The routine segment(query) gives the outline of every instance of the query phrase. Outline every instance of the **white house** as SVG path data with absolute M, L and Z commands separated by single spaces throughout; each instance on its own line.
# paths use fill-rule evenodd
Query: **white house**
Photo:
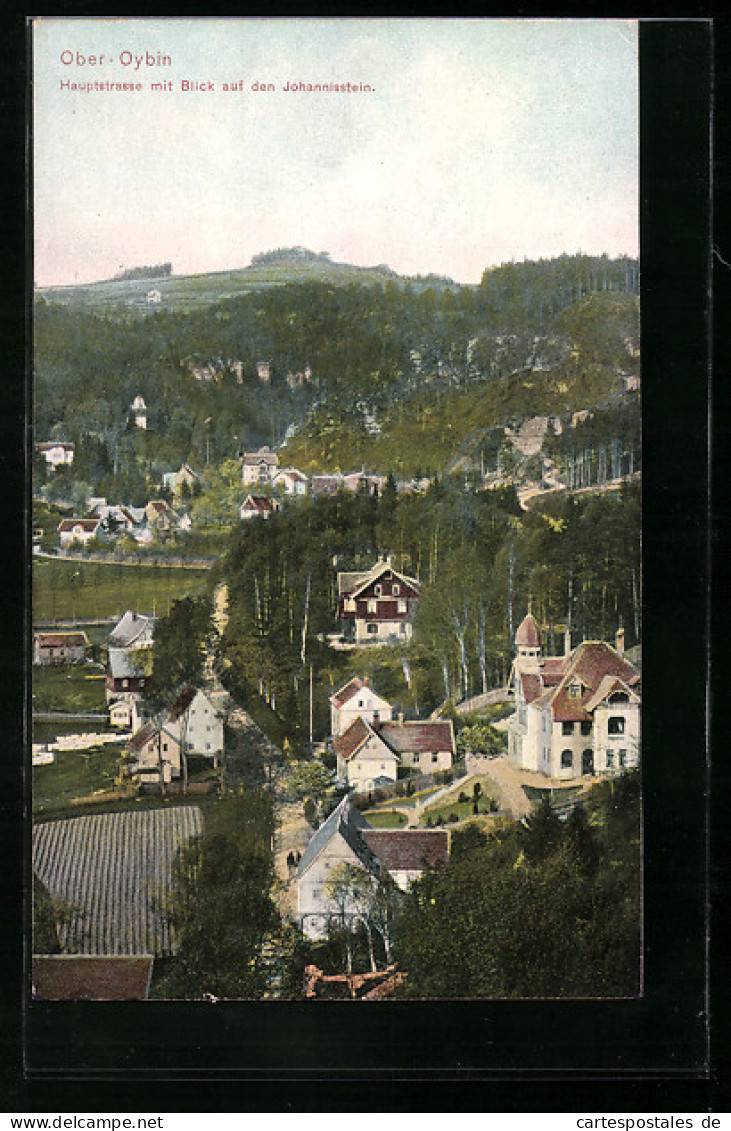
M 267 496 L 248 494 L 239 508 L 239 515 L 242 520 L 246 520 L 257 517 L 267 519 L 274 512 L 280 510 L 280 503 L 275 499 Z
M 564 656 L 543 658 L 540 628 L 530 612 L 519 627 L 516 637 L 516 657 L 511 675 L 516 709 L 508 724 L 508 756 L 516 766 L 558 779 L 601 773 L 619 772 L 639 765 L 640 737 L 641 676 L 623 652 L 622 635 L 618 634 L 618 649 L 602 641 L 585 641 L 572 650 L 567 646 Z
M 160 291 L 156 289 L 152 289 L 146 293 L 146 303 L 153 305 L 159 305 L 162 300 L 162 295 Z
M 129 649 L 146 648 L 153 646 L 154 616 L 147 614 L 141 614 L 128 609 L 114 626 L 108 636 L 108 642 L 111 647 Z
M 161 775 L 164 783 L 179 778 L 183 769 L 183 759 L 196 754 L 210 759 L 217 766 L 224 750 L 224 724 L 222 715 L 213 699 L 199 689 L 187 686 L 168 707 L 134 733 L 128 746 L 137 759 L 131 771 L 143 780 L 159 782 Z
M 424 721 L 388 721 L 371 723 L 360 715 L 350 725 L 345 732 L 334 738 L 333 745 L 337 760 L 337 776 L 339 781 L 357 792 L 366 792 L 397 780 L 400 768 L 427 775 L 452 768 L 456 748 L 452 720 Z
M 72 518 L 62 520 L 57 528 L 61 548 L 66 548 L 75 545 L 84 546 L 100 533 L 101 527 L 101 521 L 97 518 Z
M 39 443 L 36 448 L 45 460 L 46 464 L 54 470 L 60 466 L 69 466 L 73 463 L 74 457 L 74 446 L 72 443 L 51 441 Z
M 267 445 L 254 452 L 245 452 L 242 458 L 242 485 L 247 486 L 253 486 L 271 483 L 273 477 L 279 464 L 278 456 Z
M 400 759 L 379 735 L 371 724 L 363 718 L 357 717 L 345 731 L 334 739 L 333 746 L 337 760 L 337 777 L 340 782 L 359 792 L 366 792 L 382 784 L 386 784 L 397 781 Z
M 147 430 L 147 409 L 146 402 L 140 393 L 135 398 L 131 407 L 134 418 L 135 425 L 142 430 Z
M 374 724 L 380 721 L 390 721 L 393 717 L 393 708 L 385 699 L 377 694 L 370 686 L 369 677 L 361 678 L 356 676 L 336 691 L 329 699 L 331 710 L 331 735 L 336 736 L 342 734 L 359 715 Z
M 328 892 L 328 882 L 339 866 L 348 865 L 361 869 L 370 876 L 374 884 L 387 872 L 403 890 L 427 870 L 438 868 L 448 860 L 450 847 L 448 830 L 378 830 L 371 828 L 367 821 L 346 796 L 311 838 L 297 870 L 297 919 L 306 936 L 315 939 L 326 937 L 330 921 L 342 926 L 342 915 L 352 919 L 356 910 L 355 905 L 346 903 L 344 908 L 337 907 Z
M 271 481 L 273 486 L 281 490 L 286 494 L 292 496 L 302 496 L 307 493 L 308 479 L 304 473 L 295 468 L 281 468 L 276 471 L 272 477 Z

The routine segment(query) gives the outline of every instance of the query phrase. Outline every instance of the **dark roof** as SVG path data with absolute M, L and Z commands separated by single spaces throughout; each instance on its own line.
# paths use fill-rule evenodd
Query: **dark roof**
M 153 965 L 153 956 L 126 956 L 49 955 L 32 957 L 33 998 L 44 1000 L 98 1000 L 102 1001 L 147 1000 Z
M 196 688 L 189 686 L 181 691 L 173 702 L 168 706 L 167 713 L 167 720 L 174 723 L 189 707 L 196 694 Z
M 88 646 L 89 642 L 85 633 L 81 632 L 71 632 L 65 633 L 61 632 L 53 633 L 48 633 L 40 632 L 35 634 L 34 639 L 37 646 L 42 647 L 51 647 Z
M 542 643 L 541 635 L 539 625 L 530 612 L 524 618 L 517 630 L 515 639 L 516 645 L 527 647 L 540 647 Z
M 364 829 L 361 835 L 384 866 L 390 872 L 404 870 L 414 871 L 435 868 L 447 861 L 449 857 L 449 834 L 447 830 L 406 830 L 372 829 Z
M 333 837 L 339 833 L 365 866 L 370 869 L 377 868 L 377 861 L 361 836 L 362 830 L 370 828 L 367 821 L 346 795 L 322 825 L 318 828 L 309 842 L 298 867 L 297 875 L 301 877 Z
M 541 676 L 537 674 L 529 673 L 523 673 L 520 678 L 523 694 L 526 703 L 531 703 L 541 695 L 543 691 Z
M 360 690 L 366 685 L 360 677 L 355 676 L 330 697 L 331 704 L 337 708 L 341 707 Z
M 335 752 L 345 760 L 349 760 L 353 755 L 373 733 L 372 728 L 359 715 L 343 733 L 334 739 L 333 746 Z
M 454 751 L 454 736 L 451 721 L 435 721 L 383 722 L 374 724 L 374 729 L 396 753 L 434 753 L 442 751 Z
M 128 741 L 128 745 L 132 750 L 137 751 L 141 750 L 152 737 L 160 731 L 160 725 L 156 720 L 152 719 L 147 722 L 132 735 Z
M 276 501 L 267 496 L 256 495 L 248 494 L 242 504 L 242 508 L 255 509 L 259 511 L 272 511 L 277 509 L 278 505 Z

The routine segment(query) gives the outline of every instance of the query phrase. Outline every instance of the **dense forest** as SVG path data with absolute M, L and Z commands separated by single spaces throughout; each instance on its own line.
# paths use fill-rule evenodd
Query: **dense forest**
M 507 264 L 486 272 L 479 287 L 443 287 L 392 280 L 374 283 L 283 282 L 195 309 L 156 308 L 139 314 L 121 305 L 104 311 L 37 298 L 35 309 L 35 426 L 38 439 L 66 439 L 87 447 L 89 466 L 81 458 L 74 475 L 85 482 L 105 474 L 109 495 L 118 496 L 132 485 L 138 494 L 186 458 L 201 468 L 263 443 L 278 446 L 286 439 L 287 460 L 309 469 L 363 463 L 379 471 L 447 470 L 462 454 L 479 461 L 496 425 L 537 412 L 566 413 L 621 397 L 623 375 L 638 373 L 637 265 L 633 261 L 565 255 L 556 260 Z M 134 428 L 129 407 L 139 393 L 148 405 L 148 435 Z M 306 370 L 313 376 L 299 388 L 287 377 Z M 269 380 L 260 380 L 257 363 L 269 362 Z
M 616 492 L 580 497 L 560 495 L 529 511 L 520 510 L 513 489 L 466 492 L 461 482 L 447 479 L 435 482 L 426 494 L 397 495 L 391 482 L 380 497 L 349 493 L 296 501 L 263 523 L 246 523 L 236 528 L 217 570 L 217 580 L 227 582 L 229 619 L 219 647 L 225 680 L 234 680 L 236 694 L 249 704 L 264 700 L 290 742 L 304 752 L 308 747 L 310 666 L 313 670 L 314 738 L 329 734 L 328 696 L 352 674 L 370 675 L 379 692 L 410 715 L 426 714 L 445 700 L 458 700 L 504 683 L 511 664 L 514 631 L 530 603 L 545 631 L 547 652 L 562 647 L 564 626 L 569 623 L 573 639 L 613 639 L 617 628 L 624 627 L 628 647 L 640 640 L 640 487 L 633 483 Z M 327 636 L 338 634 L 336 584 L 338 570 L 364 569 L 389 553 L 395 568 L 420 577 L 422 588 L 411 641 L 398 646 L 348 652 L 333 647 Z M 209 616 L 181 605 L 160 621 L 156 634 L 156 671 L 165 686 L 200 677 L 200 644 L 211 632 Z

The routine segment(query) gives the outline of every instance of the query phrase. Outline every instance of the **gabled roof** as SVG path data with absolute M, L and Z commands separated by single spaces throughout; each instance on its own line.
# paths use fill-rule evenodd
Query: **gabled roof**
M 269 465 L 278 466 L 278 456 L 266 446 L 255 452 L 245 452 L 243 456 L 243 464 L 248 466 L 257 465 L 263 462 Z
M 435 868 L 447 862 L 449 855 L 449 834 L 447 830 L 393 830 L 368 828 L 363 830 L 361 835 L 371 849 L 388 871 L 422 871 Z
M 253 509 L 263 513 L 267 513 L 278 509 L 278 502 L 267 496 L 248 494 L 241 505 L 241 509 Z
M 333 740 L 333 747 L 336 753 L 345 761 L 349 761 L 365 744 L 371 738 L 377 739 L 379 745 L 383 747 L 383 756 L 394 757 L 394 752 L 389 749 L 375 729 L 359 715 L 343 733 Z
M 366 844 L 361 835 L 362 830 L 370 828 L 367 821 L 346 795 L 322 825 L 318 828 L 309 842 L 298 867 L 297 876 L 301 877 L 336 834 L 340 835 L 368 870 L 374 870 L 378 865 L 373 853 Z
M 167 708 L 167 718 L 169 722 L 174 722 L 184 714 L 190 706 L 197 693 L 197 689 L 190 685 L 182 690 Z
M 153 964 L 153 956 L 123 955 L 118 956 L 62 955 L 34 955 L 32 961 L 32 974 L 33 998 L 43 1000 L 146 1000 L 148 996 Z
M 100 520 L 97 518 L 71 518 L 67 519 L 63 519 L 59 524 L 57 528 L 57 532 L 71 532 L 78 528 L 88 532 L 94 532 L 100 526 Z
M 360 690 L 366 685 L 360 677 L 355 676 L 344 685 L 330 697 L 330 702 L 335 708 L 340 708 L 347 702 Z
M 151 739 L 161 730 L 158 720 L 150 719 L 131 736 L 128 741 L 128 745 L 132 750 L 137 751 L 141 750 L 147 743 Z
M 594 693 L 586 703 L 584 708 L 588 711 L 593 711 L 602 702 L 615 692 L 621 692 L 627 695 L 631 701 L 637 702 L 639 697 L 624 681 L 617 676 L 609 675 L 603 677 Z
M 340 596 L 346 594 L 352 597 L 356 597 L 366 588 L 378 579 L 384 572 L 390 572 L 396 578 L 418 591 L 421 583 L 417 579 L 399 572 L 387 561 L 381 560 L 367 571 L 344 573 L 338 573 L 338 587 Z
M 531 673 L 525 673 L 520 675 L 520 682 L 522 689 L 525 702 L 530 703 L 536 700 L 542 694 L 543 690 L 542 680 L 540 675 Z
M 398 754 L 407 753 L 435 753 L 445 751 L 454 751 L 454 734 L 451 720 L 441 721 L 382 722 L 374 725 L 375 732 Z
M 290 467 L 286 468 L 280 468 L 274 476 L 274 480 L 286 476 L 300 481 L 301 482 L 307 482 L 307 476 L 298 469 Z
M 46 648 L 65 647 L 73 647 L 88 646 L 89 642 L 88 638 L 84 632 L 58 632 L 52 633 L 38 632 L 34 634 L 34 641 L 37 646 Z
M 143 654 L 143 650 L 134 655 L 124 648 L 110 647 L 108 651 L 108 672 L 112 678 L 139 678 L 148 674 L 138 657 Z
M 589 718 L 588 704 L 594 699 L 595 693 L 606 676 L 617 677 L 630 688 L 640 683 L 640 676 L 632 664 L 605 641 L 587 641 L 578 646 L 570 656 L 565 673 L 558 686 L 548 692 L 548 701 L 551 705 L 554 719 L 558 721 L 575 721 Z M 582 685 L 579 697 L 569 697 L 568 688 L 575 683 Z
M 131 610 L 127 610 L 111 631 L 108 638 L 111 643 L 120 647 L 129 647 L 148 631 L 152 631 L 154 619 L 151 615 L 137 613 Z

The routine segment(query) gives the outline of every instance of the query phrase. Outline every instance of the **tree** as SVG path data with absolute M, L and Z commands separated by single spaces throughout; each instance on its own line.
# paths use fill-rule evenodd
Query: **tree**
M 204 646 L 213 629 L 211 601 L 206 597 L 186 597 L 173 602 L 167 615 L 158 619 L 155 624 L 152 680 L 154 696 L 159 700 L 163 700 L 173 694 L 184 684 L 197 685 L 202 681 L 204 662 Z
M 346 943 L 346 965 L 347 973 L 353 973 L 353 938 L 356 924 L 361 924 L 366 934 L 371 971 L 376 971 L 377 967 L 373 944 L 373 932 L 371 920 L 371 912 L 375 896 L 376 882 L 370 875 L 361 868 L 348 863 L 343 863 L 333 868 L 325 885 L 325 893 L 337 910 Z
M 177 946 L 175 956 L 155 989 L 155 997 L 201 998 L 207 995 L 236 998 L 261 998 L 270 985 L 265 949 L 268 938 L 281 929 L 281 920 L 270 895 L 275 881 L 271 847 L 274 823 L 271 801 L 265 792 L 243 792 L 223 798 L 207 810 L 204 832 L 180 851 L 173 873 L 172 890 L 166 910 L 174 930 Z
M 321 800 L 332 785 L 332 773 L 320 762 L 316 760 L 309 761 L 298 761 L 293 764 L 287 776 L 287 784 L 288 792 L 298 799 L 309 795 L 316 800 Z

